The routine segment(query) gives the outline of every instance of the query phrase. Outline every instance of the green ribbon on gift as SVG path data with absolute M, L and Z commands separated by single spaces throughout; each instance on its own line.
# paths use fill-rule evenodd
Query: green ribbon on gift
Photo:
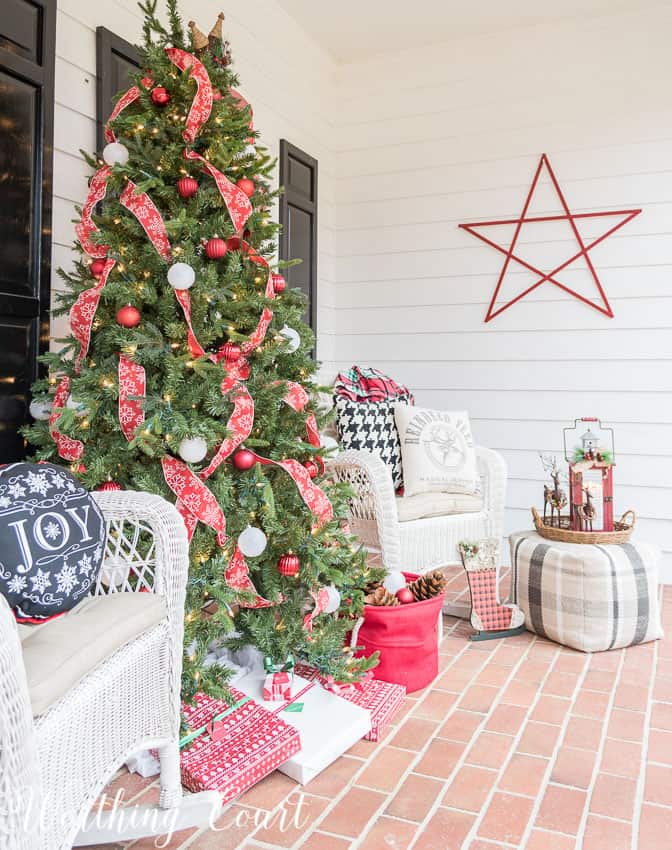
M 267 674 L 283 672 L 293 672 L 295 665 L 295 660 L 293 654 L 289 653 L 284 664 L 274 664 L 270 656 L 264 656 L 264 669 Z
M 208 727 L 212 723 L 217 722 L 236 711 L 239 708 L 251 700 L 251 697 L 246 696 L 219 714 L 214 716 L 209 723 L 203 726 L 199 729 L 188 734 L 179 740 L 179 748 L 182 749 L 202 734 L 206 732 Z

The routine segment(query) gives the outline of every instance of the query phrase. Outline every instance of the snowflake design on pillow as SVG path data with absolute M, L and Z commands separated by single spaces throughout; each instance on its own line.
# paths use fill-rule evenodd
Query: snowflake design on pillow
M 45 619 L 68 610 L 89 593 L 96 582 L 102 561 L 105 538 L 105 523 L 96 503 L 78 481 L 65 469 L 51 464 L 14 463 L 0 469 L 0 591 L 7 599 L 18 619 L 33 620 Z

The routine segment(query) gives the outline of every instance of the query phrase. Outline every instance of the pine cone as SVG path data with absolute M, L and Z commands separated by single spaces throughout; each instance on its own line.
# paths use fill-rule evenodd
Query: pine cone
M 435 570 L 420 576 L 414 581 L 408 585 L 411 590 L 416 601 L 420 601 L 434 597 L 443 592 L 446 586 L 446 579 L 444 573 L 440 570 Z
M 368 594 L 365 598 L 366 605 L 367 604 L 378 606 L 398 606 L 400 603 L 396 596 L 390 593 L 381 585 L 376 588 L 373 592 Z

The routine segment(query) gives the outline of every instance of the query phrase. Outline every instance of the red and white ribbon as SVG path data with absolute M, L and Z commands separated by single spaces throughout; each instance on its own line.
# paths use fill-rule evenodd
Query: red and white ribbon
M 189 143 L 193 142 L 203 125 L 207 120 L 211 111 L 213 99 L 213 88 L 207 70 L 196 56 L 178 48 L 172 47 L 165 50 L 166 54 L 171 62 L 183 71 L 189 69 L 190 74 L 197 84 L 197 91 L 191 106 L 183 133 L 184 140 Z
M 108 119 L 104 129 L 105 138 L 108 143 L 116 142 L 116 136 L 109 125 L 124 109 L 140 97 L 140 90 L 138 86 L 132 86 L 120 97 Z M 142 85 L 146 88 L 150 86 L 153 82 L 152 78 L 148 77 L 142 78 Z
M 121 354 L 119 361 L 118 369 L 119 393 L 118 411 L 120 426 L 124 435 L 129 442 L 135 437 L 137 430 L 144 422 L 145 418 L 143 406 L 141 399 L 144 399 L 146 390 L 146 378 L 144 368 Z
M 75 225 L 75 232 L 79 242 L 85 253 L 94 258 L 104 258 L 109 250 L 109 246 L 95 244 L 91 239 L 93 233 L 98 232 L 98 228 L 94 223 L 91 216 L 96 205 L 105 198 L 107 190 L 107 180 L 111 171 L 111 166 L 104 166 L 95 173 L 90 181 L 88 194 L 82 210 L 81 220 Z
M 313 599 L 315 604 L 313 610 L 306 615 L 303 620 L 303 627 L 308 632 L 312 632 L 313 626 L 313 620 L 320 614 L 325 612 L 329 602 L 329 595 L 326 588 L 321 588 L 317 591 L 310 591 L 310 594 Z
M 177 290 L 176 288 L 175 293 L 176 298 L 182 309 L 187 327 L 187 336 L 188 346 L 192 357 L 197 358 L 205 355 L 205 351 L 197 339 L 192 325 L 191 318 L 190 296 L 188 290 Z
M 211 476 L 221 464 L 228 457 L 241 445 L 251 432 L 254 420 L 254 402 L 246 388 L 233 378 L 228 377 L 222 382 L 221 389 L 223 395 L 233 394 L 234 409 L 227 423 L 227 430 L 231 433 L 222 443 L 207 468 L 200 473 L 201 478 L 205 480 Z
M 240 549 L 236 546 L 232 557 L 229 562 L 225 571 L 225 580 L 227 585 L 239 591 L 251 593 L 255 594 L 256 598 L 252 601 L 246 602 L 240 602 L 241 607 L 256 608 L 268 607 L 278 604 L 266 599 L 258 594 L 252 581 L 249 576 L 249 569 L 247 564 Z
M 57 446 L 58 453 L 61 458 L 70 461 L 75 461 L 80 459 L 84 450 L 84 446 L 82 442 L 71 438 L 60 433 L 57 428 L 57 423 L 60 417 L 62 411 L 66 406 L 68 398 L 70 394 L 70 378 L 66 376 L 62 378 L 57 388 L 53 401 L 52 412 L 49 419 L 49 428 L 51 436 Z
M 69 319 L 72 332 L 80 344 L 80 350 L 75 359 L 75 372 L 79 373 L 82 363 L 88 352 L 93 321 L 95 316 L 102 291 L 106 284 L 109 275 L 115 264 L 115 259 L 107 258 L 105 263 L 103 271 L 98 281 L 90 288 L 80 293 L 69 314 Z
M 129 179 L 127 184 L 120 196 L 120 203 L 134 215 L 145 231 L 152 244 L 163 259 L 168 262 L 171 256 L 171 249 L 164 221 L 161 215 L 150 197 L 144 192 L 137 192 L 137 186 Z
M 184 150 L 184 156 L 187 160 L 200 162 L 204 168 L 213 178 L 224 201 L 236 231 L 242 230 L 253 211 L 252 205 L 246 194 L 210 163 L 195 151 Z
M 166 454 L 162 460 L 162 466 L 165 480 L 168 486 L 178 498 L 183 508 L 187 510 L 200 521 L 212 528 L 216 531 L 219 545 L 223 546 L 226 542 L 226 523 L 224 515 L 215 497 L 202 481 L 196 476 L 186 464 Z

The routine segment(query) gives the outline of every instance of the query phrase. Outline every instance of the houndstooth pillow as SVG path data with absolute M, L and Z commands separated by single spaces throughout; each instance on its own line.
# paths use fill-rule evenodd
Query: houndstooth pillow
M 400 443 L 394 417 L 394 404 L 400 404 L 398 399 L 376 402 L 356 402 L 337 396 L 335 400 L 337 415 L 337 427 L 342 448 L 346 449 L 366 450 L 378 455 L 391 471 L 395 490 L 403 485 Z

